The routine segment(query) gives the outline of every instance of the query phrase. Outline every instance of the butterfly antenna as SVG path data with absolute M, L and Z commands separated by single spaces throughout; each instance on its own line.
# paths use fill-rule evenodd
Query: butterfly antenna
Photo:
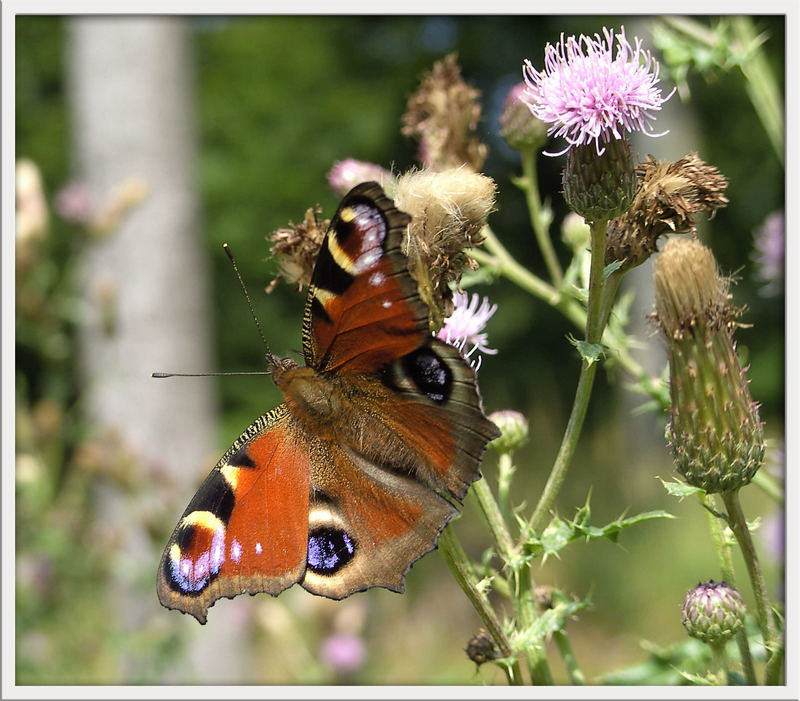
M 259 321 L 257 317 L 250 297 L 231 250 L 227 243 L 223 243 L 223 248 L 231 262 L 241 288 L 246 300 L 253 319 L 256 325 L 258 332 L 266 351 L 266 355 L 269 362 L 272 357 L 271 351 L 266 339 Z
M 242 372 L 216 372 L 194 373 L 181 373 L 155 372 L 151 373 L 151 378 L 187 377 L 198 377 L 221 376 L 255 375 L 272 375 L 271 371 L 244 371 Z

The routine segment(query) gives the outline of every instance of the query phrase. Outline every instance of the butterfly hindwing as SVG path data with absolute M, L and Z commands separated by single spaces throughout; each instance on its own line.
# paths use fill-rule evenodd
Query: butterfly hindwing
M 301 585 L 313 593 L 339 599 L 361 590 L 378 586 L 401 592 L 404 588 L 404 576 L 411 564 L 434 547 L 440 531 L 456 511 L 450 503 L 409 476 L 381 468 L 344 445 L 326 447 L 324 459 L 312 462 L 312 493 L 309 514 L 309 547 L 307 568 Z
M 276 595 L 299 580 L 305 571 L 308 531 L 305 515 L 308 511 L 309 489 L 308 449 L 296 434 L 285 406 L 281 405 L 253 423 L 224 455 L 193 498 L 175 529 L 162 557 L 158 578 L 158 594 L 163 605 L 190 613 L 203 624 L 208 609 L 219 597 L 232 597 L 242 593 L 266 592 Z

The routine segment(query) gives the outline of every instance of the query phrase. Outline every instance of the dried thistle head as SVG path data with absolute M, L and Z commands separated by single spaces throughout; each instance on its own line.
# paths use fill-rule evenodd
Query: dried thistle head
M 273 245 L 270 250 L 272 255 L 279 263 L 280 271 L 265 289 L 268 293 L 273 291 L 282 277 L 290 284 L 297 284 L 299 290 L 309 284 L 317 256 L 330 223 L 329 219 L 320 220 L 321 208 L 318 204 L 315 208 L 307 208 L 304 219 L 300 224 L 290 223 L 289 227 L 277 229 L 269 238 Z
M 458 283 L 465 269 L 477 269 L 477 263 L 468 256 L 465 250 L 481 243 L 483 239 L 481 231 L 495 203 L 496 185 L 491 178 L 463 167 L 439 172 L 429 170 L 413 171 L 398 177 L 395 206 L 413 216 L 404 250 L 409 259 L 409 269 L 418 286 L 420 296 L 430 310 L 432 331 L 438 331 L 444 320 L 453 310 L 450 282 Z
M 402 133 L 419 141 L 418 159 L 425 168 L 440 171 L 465 165 L 476 171 L 480 170 L 487 156 L 488 147 L 479 141 L 476 131 L 481 115 L 480 92 L 463 80 L 455 52 L 434 64 L 433 69 L 423 77 L 420 87 L 410 98 L 403 119 Z
M 651 156 L 636 168 L 639 187 L 632 204 L 626 213 L 609 222 L 605 258 L 606 265 L 615 261 L 623 261 L 623 270 L 635 267 L 643 262 L 656 251 L 659 237 L 671 233 L 696 233 L 694 215 L 704 211 L 712 213 L 729 203 L 724 194 L 728 181 L 717 168 L 708 165 L 694 152 L 675 162 L 657 161 Z

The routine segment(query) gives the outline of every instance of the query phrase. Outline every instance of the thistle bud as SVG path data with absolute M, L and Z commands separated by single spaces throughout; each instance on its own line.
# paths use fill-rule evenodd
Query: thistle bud
M 513 86 L 506 97 L 499 120 L 500 134 L 510 147 L 519 151 L 527 149 L 536 150 L 544 146 L 548 138 L 547 133 L 547 125 L 539 119 L 533 116 L 528 105 L 521 99 L 526 89 L 526 84 L 522 82 Z
M 629 141 L 623 138 L 610 140 L 600 155 L 594 145 L 575 146 L 568 151 L 566 163 L 562 175 L 562 182 L 565 199 L 572 210 L 590 221 L 612 219 L 621 215 L 630 207 L 636 192 L 637 180 Z
M 588 248 L 590 244 L 591 232 L 590 228 L 582 217 L 574 212 L 570 212 L 564 219 L 561 226 L 561 239 L 575 254 Z
M 763 462 L 765 445 L 757 404 L 752 401 L 747 381 L 736 354 L 732 337 L 736 317 L 742 312 L 731 305 L 727 280 L 720 275 L 712 252 L 696 240 L 670 239 L 654 265 L 656 296 L 656 320 L 667 342 L 670 368 L 671 420 L 667 430 L 676 467 L 688 483 L 713 494 L 735 490 L 749 483 Z
M 724 582 L 717 582 L 710 580 L 695 587 L 687 592 L 681 607 L 681 620 L 689 635 L 713 646 L 723 645 L 743 626 L 745 615 L 745 607 L 741 596 L 737 589 Z
M 501 435 L 489 444 L 500 453 L 508 453 L 518 448 L 527 442 L 529 434 L 529 425 L 527 419 L 519 412 L 512 410 L 500 410 L 492 413 L 488 418 L 501 430 Z

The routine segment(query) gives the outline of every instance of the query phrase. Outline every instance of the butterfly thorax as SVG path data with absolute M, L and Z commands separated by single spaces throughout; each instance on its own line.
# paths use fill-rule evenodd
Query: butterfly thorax
M 287 407 L 292 415 L 303 424 L 328 424 L 340 417 L 345 404 L 342 394 L 334 379 L 309 367 L 302 366 L 287 367 L 283 365 L 273 371 L 273 380 L 284 395 Z

